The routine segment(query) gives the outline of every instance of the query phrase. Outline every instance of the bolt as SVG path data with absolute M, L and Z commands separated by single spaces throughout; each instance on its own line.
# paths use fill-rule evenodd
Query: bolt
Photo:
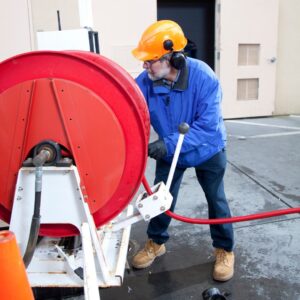
M 155 195 L 154 197 L 153 195 L 153 200 L 157 200 L 158 198 L 159 197 Z
M 143 206 L 143 204 L 139 203 L 138 206 L 138 208 L 142 208 Z
M 150 217 L 149 215 L 145 215 L 145 218 L 146 220 L 151 218 Z
M 161 206 L 160 209 L 161 211 L 165 211 L 165 207 L 163 206 Z
M 18 191 L 23 191 L 23 189 L 24 188 L 20 187 L 19 186 Z
M 19 196 L 18 195 L 17 200 L 21 200 L 23 198 Z

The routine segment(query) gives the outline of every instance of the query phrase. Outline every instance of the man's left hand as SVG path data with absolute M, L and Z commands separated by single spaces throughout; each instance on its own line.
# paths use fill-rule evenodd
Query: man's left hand
M 167 150 L 165 144 L 163 140 L 158 140 L 154 142 L 153 142 L 148 145 L 148 156 L 156 160 L 162 159 L 167 153 Z

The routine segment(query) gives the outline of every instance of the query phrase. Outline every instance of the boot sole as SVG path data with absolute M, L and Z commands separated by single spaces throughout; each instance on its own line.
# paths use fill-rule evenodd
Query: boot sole
M 214 276 L 213 274 L 213 279 L 216 281 L 224 282 L 229 280 L 233 277 L 234 273 L 231 274 L 225 277 L 219 277 L 219 278 Z
M 162 252 L 157 254 L 153 259 L 153 260 L 150 261 L 144 264 L 140 265 L 136 265 L 132 264 L 132 266 L 136 269 L 143 269 L 148 267 L 154 262 L 155 258 L 159 257 L 165 254 L 166 252 L 166 250 L 165 250 Z

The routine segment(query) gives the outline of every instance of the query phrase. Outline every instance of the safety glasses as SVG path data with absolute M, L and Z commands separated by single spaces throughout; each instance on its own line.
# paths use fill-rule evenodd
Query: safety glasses
M 151 68 L 153 64 L 154 64 L 159 61 L 159 62 L 163 62 L 165 60 L 169 60 L 170 56 L 171 55 L 167 54 L 156 60 L 147 60 L 143 62 L 143 66 L 149 68 Z

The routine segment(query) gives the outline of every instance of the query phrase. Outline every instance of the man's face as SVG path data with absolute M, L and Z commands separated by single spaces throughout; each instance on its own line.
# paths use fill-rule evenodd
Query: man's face
M 152 81 L 155 81 L 161 79 L 165 77 L 170 73 L 171 69 L 170 64 L 168 60 L 164 58 L 160 58 L 162 59 L 156 60 L 144 61 L 143 66 L 143 68 L 147 70 L 148 76 Z

